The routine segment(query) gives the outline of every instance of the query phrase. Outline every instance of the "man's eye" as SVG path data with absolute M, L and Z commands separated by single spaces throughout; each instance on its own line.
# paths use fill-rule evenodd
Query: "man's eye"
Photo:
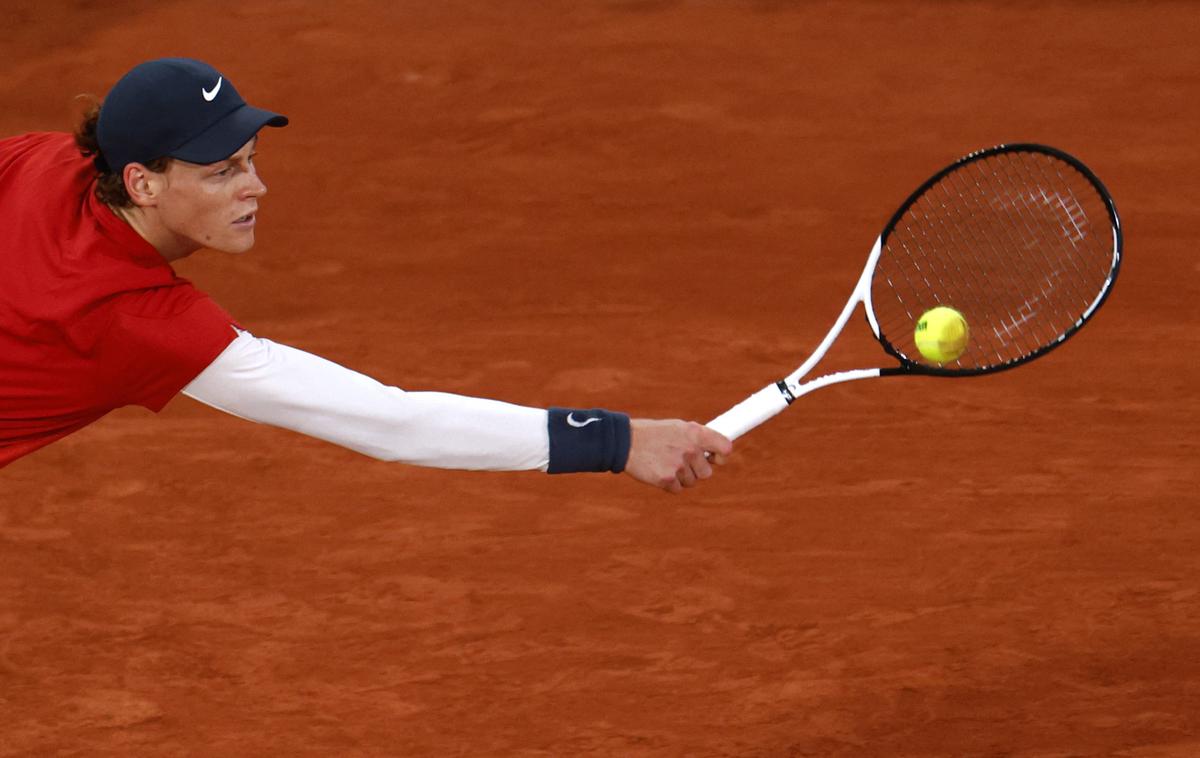
M 232 167 L 226 167 L 226 168 L 216 171 L 214 175 L 217 176 L 225 176 L 229 175 L 232 171 Z

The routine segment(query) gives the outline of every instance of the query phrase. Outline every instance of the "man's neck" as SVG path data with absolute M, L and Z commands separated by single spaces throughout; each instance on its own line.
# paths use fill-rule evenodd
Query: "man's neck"
M 118 207 L 110 205 L 111 210 L 160 253 L 166 261 L 171 262 L 188 256 L 200 248 L 190 244 L 186 244 L 178 237 L 167 230 L 154 216 L 154 210 L 137 207 Z

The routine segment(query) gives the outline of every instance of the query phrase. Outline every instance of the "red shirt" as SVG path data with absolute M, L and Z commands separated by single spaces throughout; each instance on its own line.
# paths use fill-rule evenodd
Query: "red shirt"
M 119 406 L 138 404 L 157 412 L 222 352 L 235 336 L 232 318 L 188 281 L 177 276 L 162 255 L 93 195 L 95 172 L 90 159 L 81 156 L 70 134 L 42 133 L 0 140 L 0 467 L 89 424 Z

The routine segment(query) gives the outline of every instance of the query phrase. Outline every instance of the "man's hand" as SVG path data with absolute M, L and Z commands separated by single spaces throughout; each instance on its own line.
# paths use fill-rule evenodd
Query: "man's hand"
M 698 423 L 675 420 L 632 419 L 631 424 L 631 445 L 625 471 L 638 481 L 662 488 L 675 494 L 685 487 L 691 487 L 712 475 L 712 464 L 723 464 L 732 451 L 732 442 L 722 435 Z

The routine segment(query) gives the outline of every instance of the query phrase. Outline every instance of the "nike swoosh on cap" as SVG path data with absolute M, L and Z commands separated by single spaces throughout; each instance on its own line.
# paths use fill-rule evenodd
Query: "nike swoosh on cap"
M 209 102 L 213 101 L 221 88 L 223 81 L 223 77 L 219 77 L 217 82 L 211 91 L 202 87 L 202 94 L 205 100 Z

